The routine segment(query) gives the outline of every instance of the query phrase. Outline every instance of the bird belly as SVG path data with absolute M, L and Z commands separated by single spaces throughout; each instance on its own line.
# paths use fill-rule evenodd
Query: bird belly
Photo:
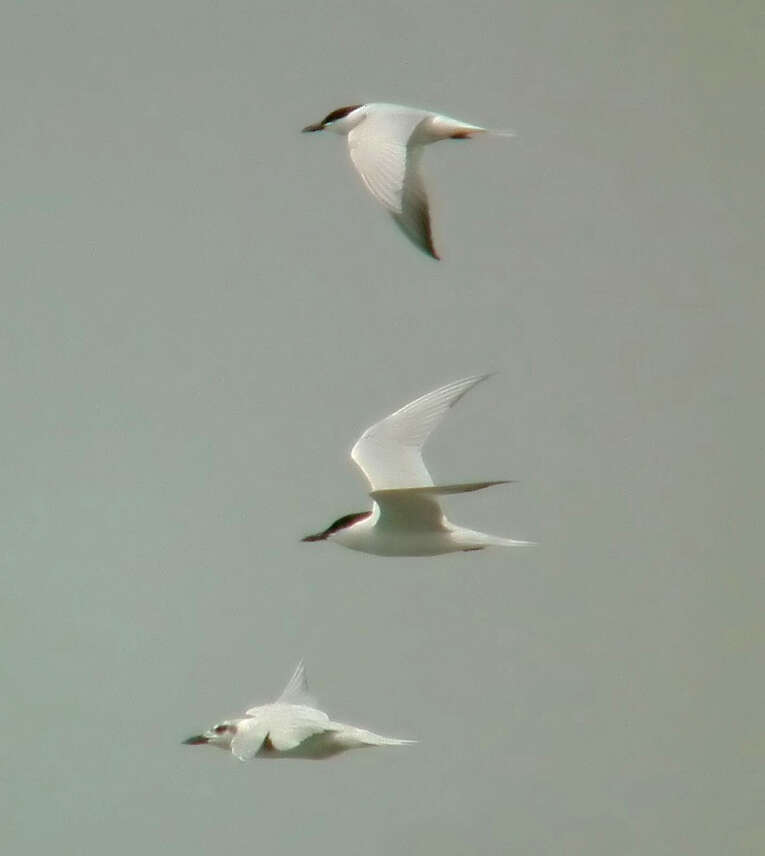
M 348 530 L 337 534 L 333 539 L 349 549 L 381 556 L 432 556 L 464 550 L 466 545 L 455 542 L 448 530 L 434 531 L 400 531 L 375 527 L 357 532 Z

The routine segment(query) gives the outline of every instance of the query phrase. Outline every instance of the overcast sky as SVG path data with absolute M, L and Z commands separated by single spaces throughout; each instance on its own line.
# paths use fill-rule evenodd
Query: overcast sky
M 78 2 L 5 4 L 0 31 L 2 302 L 2 690 L 3 850 L 9 854 L 70 853 L 469 854 L 756 854 L 765 846 L 762 721 L 763 239 L 762 3 L 441 2 Z M 427 449 L 427 463 L 440 482 L 510 477 L 519 483 L 447 501 L 449 515 L 477 529 L 540 542 L 534 549 L 386 560 L 299 538 L 370 502 L 347 453 L 363 428 L 413 397 L 460 376 L 497 371 L 451 412 Z M 439 143 L 425 153 L 439 263 L 416 250 L 362 188 L 339 137 L 298 133 L 334 108 L 373 99 L 427 107 L 479 124 L 517 130 L 518 138 Z M 229 753 L 180 745 L 183 738 L 278 693 L 301 656 L 320 705 L 336 719 L 420 742 L 412 747 L 351 753 L 327 762 L 238 763 Z

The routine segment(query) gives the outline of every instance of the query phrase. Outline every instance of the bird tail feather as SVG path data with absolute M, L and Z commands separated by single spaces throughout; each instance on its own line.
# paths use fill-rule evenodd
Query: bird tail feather
M 463 549 L 467 551 L 472 550 L 477 550 L 492 546 L 503 547 L 530 546 L 535 546 L 537 542 L 532 541 L 512 539 L 488 534 L 472 530 L 459 529 L 453 532 L 452 537 L 456 540 L 458 544 L 464 544 Z
M 493 129 L 470 126 L 466 126 L 455 131 L 451 136 L 452 139 L 471 139 L 479 136 L 512 138 L 518 136 L 515 131 L 508 129 Z
M 383 736 L 364 729 L 358 728 L 352 726 L 342 725 L 334 738 L 337 742 L 349 747 L 372 746 L 395 746 L 413 744 L 417 742 L 416 740 L 402 739 Z

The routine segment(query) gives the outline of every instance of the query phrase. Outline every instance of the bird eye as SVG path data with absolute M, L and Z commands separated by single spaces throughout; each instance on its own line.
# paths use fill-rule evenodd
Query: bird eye
M 227 731 L 228 726 L 224 724 L 219 724 L 221 725 L 217 725 L 214 729 L 215 734 L 222 734 Z

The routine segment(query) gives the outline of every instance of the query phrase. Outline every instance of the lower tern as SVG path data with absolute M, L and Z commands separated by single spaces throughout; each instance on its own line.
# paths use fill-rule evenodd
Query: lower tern
M 494 131 L 430 111 L 386 103 L 369 103 L 343 107 L 332 111 L 321 121 L 303 128 L 304 133 L 328 130 L 347 137 L 351 160 L 371 195 L 387 209 L 403 232 L 415 245 L 436 259 L 440 258 L 433 244 L 427 194 L 420 170 L 420 162 L 424 146 L 446 139 L 467 139 L 477 135 L 513 136 L 512 131 Z
M 377 746 L 399 746 L 413 743 L 417 741 L 385 737 L 363 729 L 330 720 L 326 713 L 316 708 L 314 699 L 309 694 L 303 664 L 301 660 L 281 695 L 275 702 L 249 709 L 244 716 L 222 721 L 202 734 L 191 737 L 183 742 L 187 745 L 212 745 L 229 751 L 242 762 L 256 758 L 295 758 L 319 760 L 334 756 L 350 749 Z
M 373 510 L 344 515 L 321 532 L 303 537 L 303 541 L 313 542 L 331 540 L 351 549 L 382 556 L 430 556 L 460 551 L 480 550 L 490 546 L 520 546 L 534 543 L 495 536 L 453 525 L 445 516 L 438 501 L 438 496 L 470 492 L 509 482 L 505 479 L 458 484 L 435 485 L 423 461 L 422 448 L 429 435 L 442 420 L 447 411 L 471 389 L 491 375 L 480 375 L 455 381 L 418 398 L 367 429 L 352 448 L 351 457 L 364 474 L 371 488 Z

